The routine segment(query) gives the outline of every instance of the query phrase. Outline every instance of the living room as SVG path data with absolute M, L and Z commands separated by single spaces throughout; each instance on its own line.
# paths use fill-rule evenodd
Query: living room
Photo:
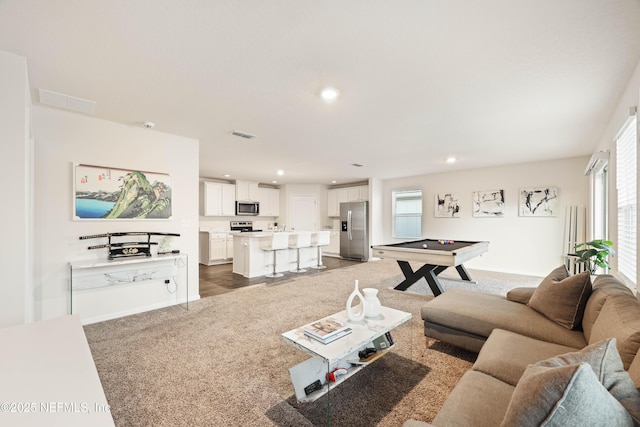
M 130 119 L 85 115 L 40 105 L 32 80 L 40 78 L 37 66 L 39 59 L 23 55 L 1 32 L 3 41 L 0 45 L 0 85 L 4 94 L 0 104 L 0 127 L 4 142 L 2 175 L 6 183 L 16 183 L 5 188 L 5 198 L 12 201 L 12 208 L 5 210 L 6 238 L 12 248 L 3 254 L 2 268 L 6 275 L 0 313 L 0 326 L 10 326 L 58 318 L 68 314 L 69 261 L 95 260 L 104 254 L 88 251 L 79 236 L 116 231 L 113 223 L 73 220 L 72 209 L 74 164 L 103 165 L 162 172 L 171 175 L 174 192 L 173 215 L 169 221 L 144 223 L 145 231 L 180 233 L 175 248 L 188 255 L 189 295 L 193 302 L 198 299 L 198 223 L 198 183 L 205 172 L 202 163 L 202 144 L 197 135 L 149 130 Z M 625 51 L 613 85 L 618 91 L 607 96 L 597 91 L 592 96 L 604 111 L 598 114 L 598 122 L 583 131 L 586 149 L 575 155 L 570 152 L 556 158 L 540 158 L 452 170 L 442 169 L 429 173 L 413 173 L 390 178 L 367 176 L 372 193 L 372 244 L 399 241 L 393 237 L 392 194 L 393 190 L 417 188 L 423 191 L 423 236 L 459 240 L 485 240 L 490 242 L 489 252 L 468 263 L 468 267 L 477 270 L 542 277 L 563 262 L 563 242 L 566 208 L 570 206 L 589 206 L 591 199 L 589 178 L 583 174 L 593 152 L 610 150 L 610 177 L 609 238 L 617 242 L 615 137 L 629 116 L 629 108 L 638 105 L 640 88 L 640 57 Z M 556 186 L 559 190 L 559 210 L 554 217 L 530 218 L 518 215 L 518 192 L 521 187 Z M 505 190 L 504 216 L 500 218 L 477 218 L 472 215 L 472 194 L 481 190 Z M 455 193 L 461 198 L 460 218 L 435 218 L 434 194 Z M 345 271 L 337 298 L 342 306 L 356 277 Z M 288 363 L 296 356 L 284 354 L 287 348 L 256 354 L 257 358 L 280 357 Z M 108 73 L 95 76 L 94 84 L 111 87 Z M 283 322 L 282 327 L 305 321 L 299 313 Z M 115 227 L 139 232 L 140 223 L 129 222 Z M 284 183 L 297 188 L 318 188 L 316 183 Z M 584 126 L 585 122 L 574 123 L 569 116 L 553 119 L 572 123 L 571 127 Z M 221 302 L 240 309 L 242 304 L 224 298 Z M 222 387 L 210 397 L 225 400 Z M 128 98 L 140 95 L 121 94 L 119 102 L 124 105 Z M 638 4 L 621 2 L 630 8 L 637 16 Z M 559 71 L 569 80 L 572 74 L 558 65 Z M 48 89 L 64 92 L 64 83 Z M 4 2 L 0 7 L 0 16 L 10 7 Z M 324 149 L 321 145 L 309 150 L 311 155 Z M 150 424 L 151 417 L 146 421 L 128 421 L 132 424 Z M 91 98 L 91 90 L 74 95 Z M 617 269 L 617 257 L 612 257 L 613 274 Z M 233 310 L 217 307 L 221 312 L 231 315 Z M 251 304 L 262 304 L 245 293 Z M 278 303 L 276 296 L 269 295 L 267 301 Z M 276 341 L 285 328 L 274 331 Z M 420 317 L 417 303 L 412 316 Z M 393 168 L 402 172 L 403 164 L 395 164 Z M 40 37 L 43 44 L 47 34 L 44 29 Z M 552 97 L 549 105 L 563 101 Z M 289 298 L 300 298 L 292 289 Z M 369 285 L 374 279 L 360 278 Z M 2 22 L 17 18 L 4 16 Z M 235 370 L 251 369 L 249 364 Z M 148 117 L 135 117 L 140 123 Z M 313 298 L 324 299 L 313 291 Z M 242 328 L 232 331 L 242 334 Z

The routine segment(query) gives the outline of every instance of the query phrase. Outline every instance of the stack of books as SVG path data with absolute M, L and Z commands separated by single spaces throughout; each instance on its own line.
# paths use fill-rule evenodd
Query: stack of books
M 329 343 L 349 334 L 352 332 L 351 328 L 343 322 L 334 318 L 325 318 L 312 323 L 304 327 L 304 331 L 305 335 L 310 337 L 325 344 Z

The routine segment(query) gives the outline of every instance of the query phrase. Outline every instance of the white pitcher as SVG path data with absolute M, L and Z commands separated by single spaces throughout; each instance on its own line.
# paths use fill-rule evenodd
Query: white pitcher
M 381 315 L 381 303 L 377 297 L 378 289 L 372 288 L 363 288 L 362 292 L 364 293 L 364 299 L 366 302 L 366 318 L 375 318 Z

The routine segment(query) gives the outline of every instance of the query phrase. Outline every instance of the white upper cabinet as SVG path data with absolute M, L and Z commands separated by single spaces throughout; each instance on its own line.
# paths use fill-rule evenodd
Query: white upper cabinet
M 258 193 L 259 195 L 257 200 L 260 204 L 260 216 L 274 217 L 278 217 L 280 214 L 280 190 L 271 188 L 259 187 Z
M 259 201 L 259 189 L 258 184 L 259 183 L 255 182 L 236 180 L 236 201 Z
M 368 201 L 368 185 L 359 186 L 349 187 L 328 190 L 327 208 L 328 212 L 327 213 L 329 217 L 340 217 L 340 203 L 355 201 Z
M 200 197 L 202 209 L 201 211 L 204 216 L 235 216 L 235 194 L 236 192 L 235 185 L 215 182 L 201 182 L 201 192 Z

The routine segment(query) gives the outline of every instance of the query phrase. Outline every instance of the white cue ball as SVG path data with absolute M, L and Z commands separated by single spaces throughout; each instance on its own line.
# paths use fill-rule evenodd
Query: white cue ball
M 423 244 L 422 246 L 423 248 L 427 248 L 427 244 Z

